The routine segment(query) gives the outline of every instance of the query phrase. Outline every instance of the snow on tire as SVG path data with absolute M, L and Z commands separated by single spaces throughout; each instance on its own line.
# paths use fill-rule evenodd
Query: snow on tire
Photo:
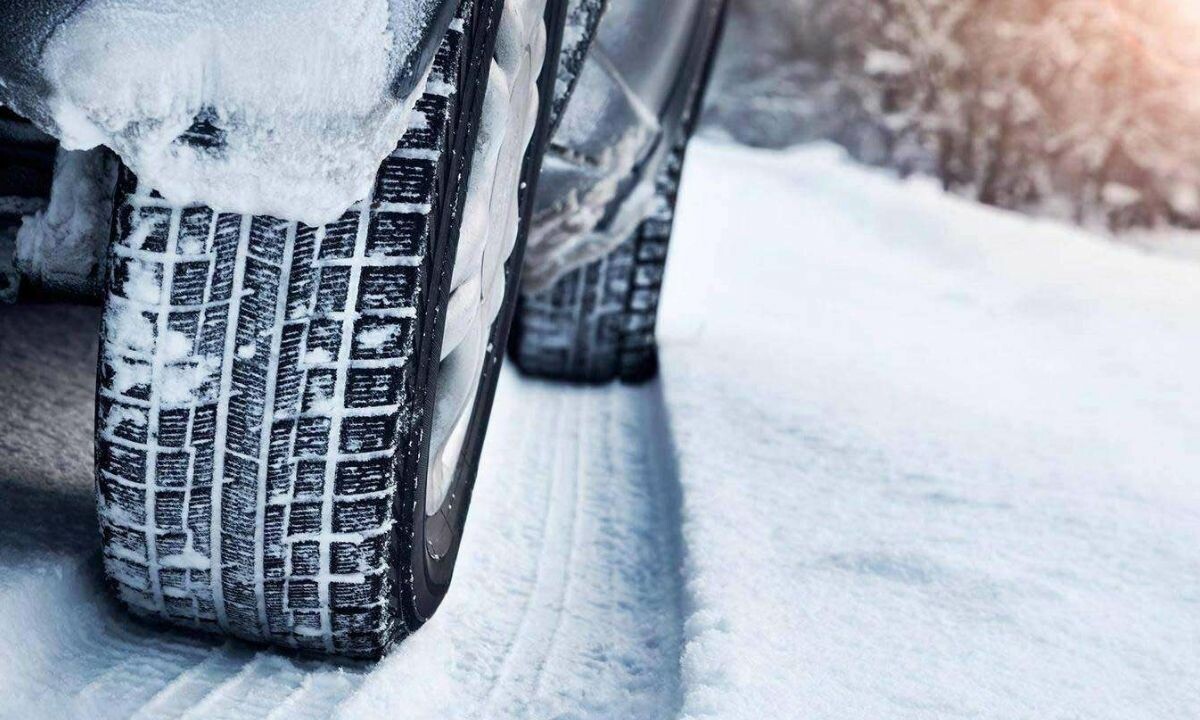
M 355 657 L 377 657 L 391 641 L 418 627 L 437 607 L 449 581 L 495 380 L 494 361 L 486 363 L 466 442 L 448 552 L 430 560 L 425 553 L 424 486 L 441 345 L 459 227 L 487 83 L 503 2 L 467 1 L 439 51 L 417 112 L 424 115 L 381 166 L 371 196 L 321 228 L 270 217 L 220 213 L 203 206 L 174 206 L 123 170 L 118 196 L 102 330 L 97 413 L 97 487 L 106 574 L 121 600 L 138 614 L 177 624 L 295 648 Z M 545 132 L 538 132 L 518 177 L 495 182 L 520 183 L 536 165 Z M 491 322 L 490 338 L 503 348 L 504 322 Z M 521 238 L 506 240 L 519 260 Z M 500 304 L 512 307 L 511 290 Z

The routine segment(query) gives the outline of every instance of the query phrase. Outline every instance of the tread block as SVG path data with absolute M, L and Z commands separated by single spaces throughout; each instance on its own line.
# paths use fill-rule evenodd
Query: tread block
M 360 292 L 357 305 L 357 311 L 376 310 L 387 310 L 412 306 L 415 299 L 415 290 L 420 280 L 420 271 L 418 267 L 400 266 L 369 266 L 362 269 Z
M 319 593 L 319 583 L 313 580 L 294 580 L 289 581 L 287 591 L 287 603 L 290 608 L 316 608 L 320 606 Z
M 288 521 L 289 532 L 291 536 L 303 535 L 320 532 L 322 528 L 322 505 L 318 502 L 307 502 L 301 503 L 297 502 L 291 505 Z
M 292 543 L 290 556 L 292 577 L 316 576 L 321 572 L 320 549 L 320 543 L 313 541 Z
M 332 259 L 345 259 L 350 258 L 354 255 L 360 220 L 360 213 L 355 211 L 349 211 L 339 219 L 324 226 L 325 233 L 320 243 L 319 258 L 323 260 Z
M 320 268 L 314 313 L 330 313 L 343 311 L 346 306 L 351 274 L 351 267 L 342 265 L 324 266 Z
M 293 486 L 293 491 L 297 500 L 304 499 L 322 498 L 324 488 L 326 471 L 326 460 L 321 460 L 303 460 L 296 463 L 296 475 Z M 293 504 L 292 510 L 294 513 L 297 506 Z M 295 528 L 294 522 L 291 527 Z
M 335 495 L 341 497 L 382 492 L 391 487 L 393 472 L 393 461 L 390 456 L 367 460 L 350 460 L 339 463 L 335 473 Z M 335 526 L 339 523 L 335 512 Z M 393 429 L 395 421 L 392 417 Z
M 390 498 L 371 498 L 351 501 L 335 501 L 333 516 L 333 532 L 338 533 L 350 533 L 371 531 L 382 526 L 388 516 L 390 508 Z
M 345 406 L 352 409 L 373 407 L 383 405 L 391 405 L 397 403 L 403 390 L 404 373 L 400 368 L 352 368 L 348 372 Z
M 305 346 L 307 352 L 302 361 L 308 364 L 315 364 L 332 362 L 340 353 L 340 347 L 342 335 L 342 326 L 340 322 L 331 318 L 316 318 L 309 325 Z
M 366 257 L 372 258 L 411 257 L 420 251 L 421 245 L 420 238 L 430 231 L 429 224 L 430 216 L 426 214 L 391 212 L 384 211 L 372 213 L 370 229 L 366 246 Z
M 339 448 L 342 453 L 376 452 L 393 448 L 396 442 L 397 417 L 391 413 L 380 415 L 356 416 L 345 417 L 342 424 Z M 384 478 L 384 484 L 388 483 L 390 478 Z M 341 477 L 341 468 L 339 468 L 339 481 Z M 339 488 L 338 494 L 343 494 Z
M 378 360 L 405 357 L 413 352 L 415 324 L 414 318 L 379 316 L 361 316 L 355 321 L 351 354 L 352 360 Z

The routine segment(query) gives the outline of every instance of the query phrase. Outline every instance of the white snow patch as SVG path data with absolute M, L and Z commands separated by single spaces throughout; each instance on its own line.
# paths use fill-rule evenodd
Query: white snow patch
M 219 374 L 222 362 L 219 357 L 198 356 L 183 362 L 167 365 L 162 370 L 162 376 L 159 383 L 162 401 L 171 404 L 191 403 L 199 399 L 198 391 Z
M 47 41 L 42 60 L 44 73 L 54 92 L 48 103 L 63 147 L 81 150 L 107 144 L 146 182 L 174 203 L 202 202 L 223 211 L 277 215 L 317 225 L 334 219 L 367 193 L 379 166 L 402 135 L 425 81 L 406 98 L 392 97 L 391 84 L 401 66 L 417 46 L 419 21 L 435 10 L 435 0 L 320 0 L 298 3 L 287 0 L 202 0 L 163 7 L 160 0 L 89 0 Z M 178 140 L 204 114 L 223 136 L 213 148 Z
M 56 158 L 50 203 L 46 208 L 24 218 L 16 239 L 16 265 L 26 277 L 34 278 L 49 287 L 84 293 L 92 292 L 104 260 L 110 230 L 117 165 L 112 155 L 103 149 L 85 151 L 59 150 Z
M 1104 201 L 1109 205 L 1116 207 L 1126 207 L 1134 204 L 1142 199 L 1142 193 L 1136 188 L 1125 184 L 1113 182 L 1109 182 L 1104 185 L 1101 193 Z
M 112 309 L 105 321 L 106 338 L 112 346 L 139 352 L 148 352 L 153 348 L 155 333 L 155 325 L 152 317 L 146 315 L 135 305 L 113 297 L 110 301 Z
M 377 350 L 393 340 L 397 336 L 400 331 L 400 327 L 393 325 L 385 325 L 367 329 L 358 333 L 356 339 L 356 345 L 364 349 Z
M 897 52 L 874 48 L 866 53 L 864 64 L 864 71 L 870 75 L 900 75 L 910 72 L 913 67 L 912 61 L 909 57 Z
M 125 423 L 140 427 L 146 427 L 148 420 L 147 415 L 143 410 L 114 402 L 111 406 L 105 418 L 106 427 L 111 430 Z
M 334 359 L 332 354 L 327 348 L 315 348 L 307 351 L 304 358 L 305 365 L 318 365 L 331 363 Z
M 158 557 L 159 566 L 170 568 L 206 570 L 211 569 L 211 561 L 207 556 L 194 550 L 191 545 L 190 536 L 187 545 L 182 553 Z
M 164 361 L 171 362 L 188 358 L 191 354 L 193 350 L 193 344 L 186 334 L 168 328 L 162 342 L 162 351 Z

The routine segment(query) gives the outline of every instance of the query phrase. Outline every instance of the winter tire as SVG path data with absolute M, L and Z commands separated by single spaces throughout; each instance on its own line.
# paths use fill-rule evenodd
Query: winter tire
M 635 175 L 653 175 L 654 198 L 648 214 L 632 233 L 606 255 L 566 273 L 545 288 L 520 296 L 511 338 L 511 352 L 518 367 L 528 374 L 578 382 L 601 383 L 617 379 L 635 384 L 655 377 L 658 368 L 655 329 L 668 248 L 686 148 L 696 126 L 723 25 L 724 3 L 717 2 L 709 20 L 698 24 L 693 61 L 683 67 L 696 69 L 681 78 L 675 94 L 660 120 L 662 133 L 656 149 L 634 169 Z
M 335 221 L 317 228 L 271 217 L 225 214 L 200 206 L 173 206 L 123 169 L 118 189 L 102 331 L 97 412 L 97 487 L 106 574 L 118 597 L 136 614 L 174 624 L 320 653 L 372 658 L 431 617 L 451 579 L 515 299 L 528 204 L 545 144 L 551 97 L 562 24 L 562 2 L 530 0 L 466 0 L 434 61 L 431 77 L 417 108 L 427 122 L 413 126 L 380 168 L 372 194 Z

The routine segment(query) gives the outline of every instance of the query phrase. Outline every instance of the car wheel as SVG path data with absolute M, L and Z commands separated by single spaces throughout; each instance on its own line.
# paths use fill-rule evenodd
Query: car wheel
M 627 382 L 640 382 L 655 377 L 658 368 L 655 329 L 660 296 L 686 149 L 697 123 L 724 22 L 725 2 L 713 2 L 697 24 L 695 38 L 670 103 L 656 123 L 662 134 L 650 156 L 635 164 L 632 173 L 651 178 L 653 196 L 648 213 L 636 228 L 607 254 L 553 278 L 539 278 L 535 288 L 520 297 L 511 338 L 511 354 L 521 370 L 532 375 L 579 382 L 601 383 L 617 379 Z M 637 179 L 618 177 L 623 184 Z M 550 153 L 560 152 L 552 141 Z M 617 214 L 611 206 L 604 213 Z
M 555 0 L 466 0 L 434 61 L 431 78 L 416 108 L 426 122 L 414 124 L 379 170 L 372 194 L 335 221 L 319 227 L 271 217 L 222 213 L 203 206 L 174 206 L 123 169 L 118 191 L 102 324 L 97 413 L 97 488 L 106 573 L 119 598 L 138 615 L 255 641 L 349 657 L 373 657 L 431 617 L 450 584 L 516 293 L 529 200 L 545 144 L 550 94 L 561 35 L 562 2 Z

